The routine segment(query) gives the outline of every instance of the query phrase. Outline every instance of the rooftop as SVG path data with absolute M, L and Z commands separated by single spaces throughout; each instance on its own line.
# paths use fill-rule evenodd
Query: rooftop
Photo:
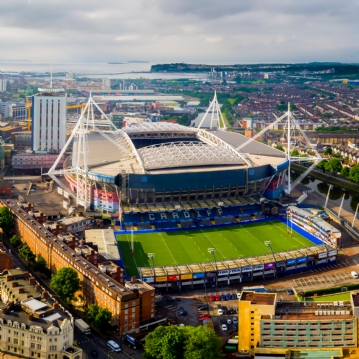
M 86 230 L 85 234 L 85 238 L 87 242 L 91 242 L 96 245 L 97 245 L 98 249 L 98 253 L 104 257 L 109 260 L 120 260 L 120 255 L 114 233 L 112 229 L 89 229 L 91 230 Z
M 252 305 L 253 304 L 258 305 L 274 305 L 276 298 L 276 294 L 272 293 L 263 293 L 249 292 L 243 291 L 240 298 L 240 301 L 250 301 Z

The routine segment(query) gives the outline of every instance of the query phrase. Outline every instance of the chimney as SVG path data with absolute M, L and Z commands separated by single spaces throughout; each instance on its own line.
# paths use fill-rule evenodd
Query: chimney
M 36 283 L 35 288 L 37 291 L 41 289 L 39 288 L 41 288 L 39 284 L 37 284 Z
M 24 288 L 22 287 L 20 287 L 18 293 L 20 294 L 24 292 Z
M 55 301 L 53 304 L 53 308 L 56 309 L 58 309 L 59 305 L 59 303 Z
M 80 246 L 82 246 L 86 243 L 85 242 L 82 238 L 80 241 Z
M 28 315 L 30 316 L 28 317 L 30 322 L 31 321 L 33 320 L 33 314 L 32 313 Z
M 34 277 L 30 277 L 29 279 L 29 283 L 31 284 L 35 284 L 35 278 Z
M 6 278 L 6 282 L 8 282 L 12 280 L 12 276 L 11 275 L 7 275 Z
M 29 278 L 29 273 L 27 271 L 23 273 L 23 274 L 25 278 Z
M 47 298 L 48 296 L 48 291 L 43 291 L 42 294 L 42 298 Z
M 16 287 L 18 284 L 18 282 L 12 282 L 11 285 L 12 288 Z
M 131 279 L 131 283 L 136 283 L 137 281 L 136 277 L 134 276 L 132 276 Z

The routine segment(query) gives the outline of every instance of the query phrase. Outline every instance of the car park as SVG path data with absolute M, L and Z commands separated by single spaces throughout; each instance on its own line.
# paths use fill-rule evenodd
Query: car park
M 220 307 L 218 310 L 218 315 L 223 315 L 223 311 Z
M 217 294 L 216 293 L 215 299 L 216 301 L 220 301 L 221 299 L 221 297 Z
M 221 325 L 222 331 L 227 331 L 227 325 L 226 324 L 223 324 Z
M 178 312 L 177 315 L 180 316 L 184 316 L 188 314 L 189 313 L 185 310 L 182 310 Z
M 237 294 L 236 293 L 232 293 L 231 297 L 232 301 L 233 299 L 237 299 Z
M 352 277 L 356 279 L 359 278 L 359 276 L 357 272 L 356 271 L 352 271 L 351 274 Z

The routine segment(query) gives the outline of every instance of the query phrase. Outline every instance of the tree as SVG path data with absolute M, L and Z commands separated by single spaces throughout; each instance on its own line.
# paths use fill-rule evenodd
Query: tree
M 11 211 L 6 207 L 4 206 L 5 207 L 0 207 L 0 226 L 3 230 L 4 232 L 8 233 L 12 227 L 13 223 L 13 215 Z
M 103 330 L 105 330 L 109 328 L 112 316 L 112 313 L 106 308 L 99 307 L 98 305 L 94 304 L 92 304 L 89 309 L 86 316 L 86 320 L 91 324 L 92 324 L 97 328 Z
M 76 271 L 69 267 L 64 267 L 59 270 L 56 275 L 52 276 L 50 284 L 50 287 L 54 289 L 60 297 L 70 303 L 73 298 L 76 291 L 80 289 L 80 280 Z
M 325 155 L 332 155 L 333 152 L 331 147 L 327 147 L 324 152 Z
M 323 173 L 325 173 L 326 167 L 326 165 L 328 161 L 326 160 L 322 160 L 322 161 L 318 163 L 317 167 L 322 170 Z
M 355 165 L 355 166 L 351 168 L 350 172 L 349 177 L 353 182 L 358 183 L 359 183 L 359 164 Z
M 214 359 L 223 357 L 219 351 L 222 341 L 212 329 L 204 326 L 194 327 L 191 326 L 181 327 L 172 326 L 168 327 L 158 326 L 155 331 L 147 335 L 144 348 L 145 348 L 145 357 L 149 358 L 170 359 L 200 359 L 204 358 L 209 359 Z
M 329 159 L 325 167 L 326 170 L 329 171 L 333 172 L 334 174 L 340 172 L 342 168 L 341 161 L 336 158 L 333 158 L 333 157 Z
M 279 144 L 275 146 L 276 149 L 281 151 L 285 152 L 285 151 L 282 145 Z
M 26 244 L 19 249 L 19 253 L 20 257 L 24 258 L 24 259 L 30 263 L 34 261 L 35 259 L 35 254 L 31 251 L 30 247 Z
M 46 272 L 47 268 L 47 264 L 45 259 L 41 256 L 39 256 L 37 260 L 33 263 L 32 268 L 34 271 L 42 273 Z
M 16 235 L 13 235 L 10 239 L 10 244 L 15 247 L 19 247 L 22 243 L 21 238 Z
M 345 166 L 346 167 L 343 167 L 340 174 L 343 176 L 348 177 L 349 177 L 350 172 L 350 168 Z

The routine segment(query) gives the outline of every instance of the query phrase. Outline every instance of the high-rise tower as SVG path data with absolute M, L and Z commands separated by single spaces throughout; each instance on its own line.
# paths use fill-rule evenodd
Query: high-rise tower
M 32 97 L 32 151 L 43 151 L 49 153 L 57 153 L 61 151 L 66 141 L 66 119 L 67 115 L 66 98 L 66 94 L 63 89 L 39 89 L 39 93 Z

